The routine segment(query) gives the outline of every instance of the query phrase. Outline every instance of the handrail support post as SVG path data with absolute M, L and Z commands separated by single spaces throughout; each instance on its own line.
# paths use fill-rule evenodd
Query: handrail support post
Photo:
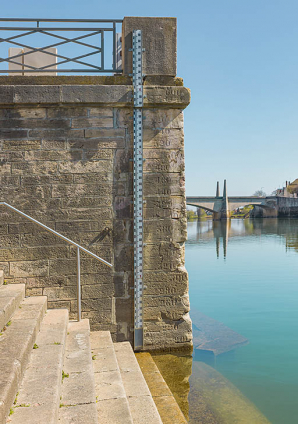
M 80 249 L 81 248 L 77 247 L 77 317 L 78 323 L 81 319 L 81 279 L 80 260 Z

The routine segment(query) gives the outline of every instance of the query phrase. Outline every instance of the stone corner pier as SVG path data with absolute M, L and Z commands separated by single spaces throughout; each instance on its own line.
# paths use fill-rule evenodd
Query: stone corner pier
M 184 160 L 183 109 L 190 103 L 190 92 L 176 76 L 176 18 L 138 18 L 125 17 L 122 26 L 122 49 L 123 73 L 111 76 L 17 75 L 0 76 L 0 173 L 1 183 L 0 200 L 8 203 L 114 264 L 111 270 L 83 253 L 81 258 L 82 316 L 90 320 L 92 330 L 110 330 L 114 341 L 133 341 L 134 329 L 134 272 L 133 229 L 133 123 L 132 46 L 132 31 L 139 28 L 143 31 L 144 58 L 143 63 L 144 83 L 143 127 L 144 227 L 144 286 L 143 305 L 144 327 L 144 350 L 190 350 L 192 346 L 191 322 L 189 316 L 188 275 L 184 265 L 184 243 L 186 239 L 186 210 Z M 76 291 L 76 249 L 0 206 L 0 265 L 9 283 L 26 283 L 26 296 L 47 296 L 49 308 L 67 308 L 71 318 L 75 318 L 77 310 Z

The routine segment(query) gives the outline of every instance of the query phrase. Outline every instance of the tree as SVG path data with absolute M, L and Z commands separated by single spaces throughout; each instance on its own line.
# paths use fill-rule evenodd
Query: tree
M 253 195 L 254 196 L 261 197 L 265 197 L 268 195 L 261 189 L 260 189 L 256 191 L 255 192 Z

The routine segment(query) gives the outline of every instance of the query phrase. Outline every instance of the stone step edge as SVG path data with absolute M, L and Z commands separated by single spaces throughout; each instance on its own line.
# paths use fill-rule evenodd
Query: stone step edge
M 0 310 L 0 334 L 9 322 L 10 322 L 11 318 L 25 297 L 25 284 L 10 284 L 8 285 L 0 286 L 0 299 L 1 303 Z
M 140 352 L 135 354 L 137 360 L 152 396 L 162 420 L 163 424 L 187 424 L 187 421 L 178 404 L 173 394 L 164 379 L 153 358 L 149 352 Z
M 115 351 L 126 395 L 129 405 L 133 421 L 134 424 L 163 424 L 159 413 L 148 386 L 141 370 L 131 345 L 129 342 L 114 343 Z
M 4 273 L 2 269 L 0 269 L 0 286 L 2 286 L 4 282 Z
M 40 328 L 40 324 L 46 311 L 47 303 L 47 298 L 44 296 L 25 298 L 21 304 L 21 309 L 17 309 L 11 320 L 11 324 L 5 332 L 0 345 L 3 350 L 7 348 L 7 352 L 1 364 L 7 374 L 5 382 L 2 386 L 0 405 L 0 422 L 4 423 L 7 416 L 9 415 L 11 406 L 14 401 L 22 380 L 26 368 L 28 363 L 30 354 Z M 15 355 L 13 363 L 10 362 L 12 353 Z M 20 342 L 19 338 L 23 338 L 24 346 Z
M 133 424 L 133 420 L 131 414 L 128 400 L 125 391 L 111 335 L 110 331 L 92 331 L 90 337 L 92 358 L 96 387 L 96 402 L 99 421 L 103 423 L 120 424 Z
M 98 419 L 96 407 L 96 402 L 95 383 L 91 353 L 90 332 L 90 328 L 89 319 L 83 319 L 80 321 L 69 321 L 67 331 L 63 366 L 63 370 L 65 377 L 61 389 L 60 406 L 58 414 L 59 419 L 59 423 L 64 424 L 74 423 L 79 424 L 98 424 Z
M 67 309 L 49 309 L 46 313 L 41 323 L 39 332 L 36 338 L 35 344 L 36 348 L 31 351 L 29 362 L 25 372 L 15 401 L 11 408 L 13 413 L 8 421 L 14 424 L 22 424 L 26 423 L 37 424 L 44 422 L 51 424 L 57 423 L 59 406 L 60 402 L 63 361 L 69 313 Z

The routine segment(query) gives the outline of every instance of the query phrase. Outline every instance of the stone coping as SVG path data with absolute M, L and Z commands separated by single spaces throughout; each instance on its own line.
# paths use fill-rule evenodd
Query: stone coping
M 0 85 L 0 92 L 1 106 L 13 105 L 15 106 L 53 104 L 57 105 L 84 104 L 92 104 L 115 107 L 133 107 L 133 91 L 131 85 Z M 190 102 L 190 90 L 182 86 L 144 86 L 144 107 L 151 108 L 163 107 L 184 109 Z
M 74 85 L 132 85 L 132 77 L 125 75 L 89 75 L 77 75 L 41 76 L 32 76 L 28 75 L 4 75 L 0 76 L 0 85 Z M 153 76 L 144 76 L 144 85 L 180 86 L 183 86 L 183 79 L 178 77 L 174 77 L 161 75 Z

